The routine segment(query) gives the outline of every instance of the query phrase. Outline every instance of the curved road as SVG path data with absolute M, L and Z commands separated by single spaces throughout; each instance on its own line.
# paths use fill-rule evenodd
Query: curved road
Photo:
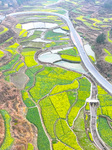
M 103 86 L 111 95 L 112 93 L 112 85 L 100 74 L 91 62 L 88 57 L 87 54 L 86 54 L 81 41 L 80 37 L 74 28 L 71 21 L 70 22 L 69 18 L 63 15 L 57 13 L 47 12 L 39 12 L 33 11 L 31 12 L 22 12 L 12 13 L 6 16 L 6 17 L 9 16 L 14 16 L 26 14 L 36 14 L 49 15 L 53 15 L 57 16 L 61 18 L 67 23 L 70 30 L 71 36 L 73 42 L 76 46 L 79 52 L 81 58 L 85 66 L 91 74 L 97 81 L 101 86 L 102 84 L 102 88 Z

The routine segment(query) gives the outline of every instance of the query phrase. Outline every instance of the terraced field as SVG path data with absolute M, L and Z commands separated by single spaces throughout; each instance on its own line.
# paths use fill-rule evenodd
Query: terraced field
M 5 137 L 3 142 L 0 148 L 0 150 L 12 149 L 11 148 L 14 141 L 14 139 L 11 135 L 10 124 L 11 118 L 7 111 L 5 110 L 0 110 L 0 112 L 4 120 L 5 128 Z
M 85 100 L 90 97 L 91 91 L 91 82 L 80 72 L 76 72 L 75 67 L 73 71 L 67 70 L 67 67 L 59 67 L 52 63 L 44 63 L 38 60 L 38 56 L 47 51 L 61 56 L 61 60 L 68 61 L 75 64 L 81 64 L 81 60 L 76 47 L 70 41 L 70 36 L 69 29 L 63 21 L 59 18 L 55 16 L 29 15 L 31 16 L 25 16 L 17 17 L 18 23 L 15 27 L 16 32 L 18 36 L 17 40 L 10 45 L 10 41 L 13 37 L 7 41 L 7 45 L 4 49 L 4 51 L 0 51 L 0 60 L 7 54 L 11 58 L 0 66 L 0 70 L 2 73 L 5 80 L 9 82 L 13 82 L 16 86 L 22 79 L 22 83 L 20 83 L 19 89 L 21 92 L 21 96 L 26 108 L 25 115 L 26 119 L 31 123 L 37 128 L 37 148 L 40 150 L 51 150 L 51 146 L 53 150 L 79 150 L 83 149 L 86 150 L 90 149 L 95 150 L 97 149 L 93 140 L 91 132 L 86 130 L 85 122 L 88 121 L 90 124 L 90 116 L 85 115 L 85 110 L 89 113 L 89 105 L 85 105 Z M 102 119 L 102 115 L 109 117 L 110 121 L 112 119 L 111 106 L 111 102 L 112 98 L 98 85 L 98 98 L 100 102 L 100 106 L 98 109 L 98 130 L 102 139 L 111 147 L 111 136 L 105 135 L 106 131 L 102 132 L 102 124 L 105 125 L 109 132 L 111 132 L 111 121 L 108 123 L 106 119 Z M 10 149 L 14 142 L 14 139 L 11 135 L 12 127 L 10 126 L 11 122 L 10 114 L 5 110 L 1 110 L 0 112 L 4 120 L 5 128 L 5 138 L 3 143 L 0 148 L 0 150 Z M 80 14 L 75 20 L 81 21 L 87 26 L 95 30 L 100 30 L 99 25 L 103 24 L 102 20 L 94 18 L 82 16 Z M 63 10 L 47 9 L 47 7 L 44 11 L 61 13 L 63 14 L 67 13 Z M 28 143 L 26 150 L 33 150 L 35 145 Z M 32 8 L 32 10 L 43 11 L 41 8 Z M 26 6 L 22 8 L 27 11 L 31 6 Z M 42 27 L 37 27 L 38 22 L 41 22 Z M 37 26 L 35 26 L 29 23 L 34 22 L 34 20 Z M 110 53 L 106 50 L 105 51 L 110 57 Z M 5 27 L 2 34 L 6 33 Z M 91 19 L 91 23 L 89 22 L 87 18 Z M 23 28 L 24 25 L 25 23 L 27 28 Z M 52 26 L 54 22 L 55 22 L 56 26 Z M 19 81 L 15 84 L 14 80 Z M 109 136 L 110 141 L 106 140 Z M 77 5 L 76 1 L 72 3 Z M 78 13 L 78 10 L 73 10 L 77 13 Z M 47 3 L 51 4 L 52 0 Z M 42 5 L 46 6 L 46 2 Z M 57 49 L 57 52 L 52 51 Z M 81 7 L 78 8 L 80 11 Z M 94 62 L 93 58 L 91 58 Z M 88 128 L 90 127 L 88 124 Z
M 0 67 L 0 70 L 3 71 L 4 78 L 10 82 L 10 77 L 13 78 L 17 73 L 17 75 L 21 72 L 22 68 L 25 68 L 25 73 L 28 77 L 27 81 L 24 85 L 21 90 L 22 98 L 24 103 L 28 109 L 26 116 L 27 119 L 36 126 L 38 130 L 37 145 L 40 150 L 49 150 L 51 145 L 55 150 L 59 147 L 62 149 L 81 149 L 80 144 L 76 141 L 77 138 L 72 129 L 70 128 L 73 124 L 74 120 L 78 114 L 78 113 L 81 108 L 85 103 L 85 99 L 89 97 L 90 93 L 90 82 L 85 78 L 83 78 L 81 74 L 63 69 L 58 67 L 54 67 L 48 66 L 41 64 L 37 61 L 35 61 L 35 53 L 40 51 L 40 47 L 44 50 L 44 49 L 54 47 L 56 46 L 69 44 L 69 39 L 66 43 L 66 35 L 65 33 L 69 32 L 68 27 L 64 26 L 55 32 L 55 30 L 47 30 L 43 32 L 40 30 L 36 31 L 36 29 L 31 29 L 33 34 L 29 35 L 29 30 L 23 29 L 21 24 L 18 23 L 14 28 L 19 31 L 18 34 L 18 43 L 15 43 L 5 48 L 5 52 L 10 54 L 10 61 L 4 65 Z M 74 59 L 76 56 L 80 61 L 80 56 L 79 58 L 77 50 L 75 47 L 70 49 L 61 51 L 57 54 L 62 55 L 63 59 Z M 26 43 L 30 43 L 37 38 L 41 38 L 41 34 L 45 34 L 44 38 L 52 43 L 43 43 L 39 48 L 31 47 Z M 28 144 L 28 149 L 33 149 L 33 145 Z M 81 94 L 86 92 L 84 99 L 81 98 Z M 53 17 L 48 17 L 52 20 L 57 18 L 52 16 Z M 21 43 L 25 47 L 21 49 L 20 48 Z M 60 42 L 60 38 L 64 38 L 62 42 Z M 40 17 L 41 21 L 46 19 Z M 59 33 L 60 29 L 64 33 Z M 3 52 L 1 52 L 1 57 L 3 56 Z M 63 58 L 64 56 L 68 58 Z M 86 89 L 85 87 L 86 84 Z M 71 140 L 68 139 L 73 139 Z
M 111 135 L 112 131 L 112 130 L 110 126 L 109 127 L 109 122 L 106 118 L 100 117 L 98 119 L 98 130 L 101 137 L 105 142 L 107 144 L 111 147 L 112 147 L 112 133 Z

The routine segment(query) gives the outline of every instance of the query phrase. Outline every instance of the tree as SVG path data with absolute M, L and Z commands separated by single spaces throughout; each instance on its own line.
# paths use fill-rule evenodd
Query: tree
M 99 37 L 96 38 L 96 42 L 99 43 L 104 43 L 104 42 L 106 38 L 105 34 L 103 33 L 97 36 Z

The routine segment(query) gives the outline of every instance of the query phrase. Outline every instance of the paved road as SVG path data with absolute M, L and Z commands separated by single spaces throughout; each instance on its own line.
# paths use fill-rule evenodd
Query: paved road
M 91 62 L 88 57 L 87 54 L 86 54 L 81 41 L 80 38 L 77 33 L 73 26 L 71 21 L 70 21 L 68 17 L 65 16 L 57 13 L 47 12 L 38 12 L 35 11 L 31 12 L 19 12 L 10 14 L 5 17 L 10 16 L 14 16 L 26 14 L 33 14 L 52 15 L 58 16 L 64 20 L 68 25 L 70 30 L 71 36 L 73 42 L 76 46 L 79 52 L 81 58 L 85 66 L 91 74 L 97 81 L 100 85 L 102 85 L 111 95 L 112 93 L 112 85 L 100 74 Z
M 90 127 L 93 139 L 95 143 L 100 149 L 101 150 L 109 150 L 109 149 L 100 137 L 98 132 L 96 126 L 97 115 L 96 115 L 98 104 L 92 103 L 90 103 L 90 112 L 91 118 L 90 123 Z

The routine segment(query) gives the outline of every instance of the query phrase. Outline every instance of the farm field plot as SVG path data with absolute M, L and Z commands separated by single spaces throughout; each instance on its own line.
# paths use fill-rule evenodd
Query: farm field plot
M 112 132 L 111 123 L 110 125 L 112 118 L 112 111 L 111 113 L 112 105 L 112 97 L 103 89 L 99 86 L 98 87 L 98 98 L 100 102 L 100 106 L 97 111 L 98 118 L 97 121 L 97 125 L 98 131 L 101 137 L 105 143 L 111 147 L 112 147 L 111 140 L 112 140 L 111 133 Z M 109 119 L 111 120 L 108 120 Z
M 112 147 L 112 130 L 109 125 L 107 119 L 102 117 L 99 117 L 97 121 L 98 125 L 98 130 L 101 137 L 104 141 L 105 143 L 111 147 Z
M 74 128 L 74 130 L 73 130 L 75 133 L 78 139 L 79 144 L 80 144 L 83 149 L 89 149 L 90 148 L 92 150 L 96 150 L 98 149 L 94 146 L 95 145 L 91 143 L 87 136 L 85 132 L 85 127 L 84 118 L 84 114 L 83 113 L 84 109 L 82 109 L 79 115 L 77 120 L 75 121 L 73 126 Z
M 81 60 L 79 56 L 75 57 L 76 56 L 63 55 L 61 55 L 61 58 L 65 60 L 71 61 L 80 62 Z
M 72 132 L 74 131 L 71 131 L 66 122 L 67 121 L 61 120 L 59 120 L 56 125 L 56 134 L 57 138 L 67 145 L 71 147 L 72 148 L 81 150 L 81 148 L 78 144 L 76 140 L 76 135 Z
M 46 39 L 53 40 L 57 40 L 55 41 L 59 40 L 65 36 L 66 36 L 66 35 L 62 33 L 58 33 L 54 32 L 51 30 L 47 32 L 46 31 L 45 38 Z
M 43 97 L 49 93 L 52 88 L 56 85 L 61 84 L 66 84 L 70 83 L 76 78 L 81 76 L 81 75 L 76 73 L 67 71 L 60 68 L 45 67 L 44 71 L 41 72 L 36 75 L 36 83 L 34 87 L 29 91 L 31 95 L 36 102 Z
M 70 49 L 69 49 L 58 52 L 60 54 L 68 55 L 73 56 L 77 56 L 78 54 L 77 48 L 75 47 Z
M 27 83 L 25 87 L 25 89 L 28 89 L 33 86 L 35 77 L 35 75 L 39 70 L 43 68 L 43 66 L 41 65 L 37 66 L 39 65 L 35 66 L 26 70 L 26 72 L 25 72 L 28 77 L 29 77 L 29 81 Z
M 109 52 L 110 51 L 104 48 L 104 50 L 107 55 L 106 57 L 105 55 L 105 61 L 109 63 L 112 63 L 112 54 Z
M 101 111 L 99 115 L 103 115 L 109 117 L 111 120 L 112 118 L 112 111 L 111 113 L 112 105 L 112 98 L 105 90 L 98 86 L 98 98 L 100 102 L 100 107 Z
M 34 56 L 36 52 L 34 51 L 30 51 L 26 52 L 22 52 L 22 54 L 24 57 L 26 66 L 28 67 L 32 67 L 38 64 L 37 63 L 34 59 Z
M 0 57 L 1 59 L 4 55 L 4 52 L 2 51 L 0 51 Z
M 0 114 L 1 114 L 4 120 L 5 128 L 5 137 L 3 143 L 0 148 L 0 150 L 4 150 L 9 149 L 11 148 L 14 141 L 14 139 L 11 135 L 10 124 L 11 118 L 7 111 L 5 110 L 0 110 Z
M 6 48 L 0 50 L 0 61 L 4 57 L 8 57 L 8 61 L 0 65 L 0 78 L 8 81 L 10 85 L 15 85 L 12 89 L 13 92 L 18 92 L 13 96 L 8 96 L 6 97 L 9 102 L 7 105 L 9 108 L 13 107 L 24 116 L 23 119 L 19 113 L 17 119 L 13 118 L 16 116 L 11 117 L 7 110 L 4 110 L 5 100 L 3 105 L 0 104 L 0 120 L 4 120 L 4 139 L 1 145 L 0 142 L 0 150 L 9 150 L 14 149 L 14 145 L 16 141 L 12 134 L 18 134 L 13 132 L 17 128 L 20 133 L 24 143 L 20 148 L 18 142 L 18 149 L 31 150 L 37 149 L 40 150 L 88 150 L 98 150 L 92 138 L 92 135 L 89 129 L 91 127 L 86 128 L 85 123 L 90 117 L 88 106 L 85 105 L 85 100 L 91 96 L 91 83 L 86 72 L 77 71 L 67 67 L 60 67 L 56 64 L 39 61 L 39 56 L 45 53 L 49 53 L 60 56 L 60 61 L 70 62 L 71 64 L 78 64 L 83 68 L 80 56 L 77 49 L 71 40 L 69 28 L 63 20 L 57 16 L 47 15 L 32 15 L 21 15 L 11 19 L 17 20 L 16 24 L 12 26 L 16 34 L 16 39 L 15 36 L 10 39 L 2 45 Z M 97 113 L 98 118 L 97 123 L 98 130 L 102 139 L 110 146 L 112 146 L 111 141 L 112 137 L 107 133 L 111 133 L 111 120 L 108 125 L 107 118 L 102 118 L 102 114 L 112 120 L 112 112 L 110 111 L 112 106 L 112 97 L 99 86 L 98 87 L 98 98 L 100 102 L 100 106 Z M 77 14 L 78 15 L 70 19 L 74 21 L 75 26 L 79 22 L 80 22 L 89 28 L 95 30 L 101 30 L 103 23 L 103 19 L 92 17 L 92 15 L 82 16 L 80 12 L 83 8 L 82 5 L 78 6 L 78 2 L 66 0 L 66 4 L 71 3 L 76 6 L 76 9 L 70 11 Z M 54 6 L 51 10 L 47 5 L 54 4 L 57 0 L 42 1 L 35 2 L 35 6 L 31 5 L 22 6 L 17 10 L 26 11 L 40 11 L 53 12 L 67 15 L 67 11 L 60 9 L 61 7 L 58 3 L 55 10 Z M 28 140 L 27 146 L 26 144 L 27 139 L 23 138 L 24 134 L 20 131 L 25 128 L 31 131 L 31 135 L 32 141 Z M 20 82 L 25 82 L 17 89 L 14 80 Z M 8 32 L 9 28 L 5 28 L 0 33 L 1 35 Z M 111 53 L 105 49 L 106 54 L 111 57 Z M 12 104 L 14 98 L 20 102 L 17 105 L 17 101 Z M 30 136 L 30 133 L 25 132 L 26 136 Z M 10 89 L 6 88 L 4 94 Z M 95 61 L 91 55 L 91 61 Z M 19 118 L 22 122 L 22 123 L 18 123 Z M 26 126 L 26 119 L 29 127 Z M 104 125 L 107 129 L 107 131 L 103 127 Z M 88 115 L 85 116 L 85 111 Z M 23 126 L 20 125 L 23 123 Z M 108 139 L 109 136 L 110 142 Z
M 83 106 L 85 104 L 85 100 L 90 96 L 90 82 L 85 78 L 83 78 L 79 80 L 79 85 L 80 85 L 78 90 L 77 101 L 76 100 L 75 104 L 73 104 L 68 115 L 68 122 L 71 127 L 73 124 L 73 122 L 77 115 L 79 111 Z M 83 98 L 82 96 L 83 94 Z
M 42 110 L 42 116 L 47 130 L 52 139 L 54 140 L 57 138 L 62 142 L 64 143 L 71 148 L 77 149 L 81 149 L 76 140 L 76 136 L 74 135 L 72 130 L 70 130 L 69 125 L 70 123 L 71 127 L 75 118 L 78 113 L 78 112 L 84 104 L 79 96 L 80 99 L 79 99 L 75 97 L 79 90 L 83 90 L 83 92 L 89 91 L 90 89 L 90 85 L 89 81 L 85 78 L 84 79 L 82 78 L 83 79 L 78 79 L 78 82 L 76 79 L 73 83 L 64 85 L 58 85 L 54 87 L 50 94 L 50 96 L 48 96 L 40 101 L 39 104 Z M 72 85 L 75 84 L 75 87 L 70 89 L 68 87 Z M 72 138 L 73 141 L 68 140 L 67 137 Z M 86 82 L 87 87 L 85 91 L 84 89 L 86 88 L 84 86 Z M 52 145 L 57 147 L 58 147 L 58 144 L 54 144 Z M 85 95 L 85 99 L 89 96 L 89 92 L 88 95 Z M 71 112 L 69 113 L 68 114 L 68 109 Z M 60 143 L 59 144 L 62 145 L 63 147 L 65 146 Z M 72 110 L 72 106 L 73 108 L 75 110 Z M 81 105 L 77 105 L 77 103 L 79 104 Z M 59 88 L 58 89 L 58 90 L 55 89 Z M 69 120 L 67 119 L 68 117 L 69 119 Z M 65 120 L 66 118 L 67 120 L 67 121 Z M 76 83 L 78 83 L 79 81 L 79 84 Z M 58 93 L 55 92 L 57 91 Z M 47 114 L 46 112 L 47 110 Z
M 49 140 L 48 139 L 43 129 L 42 124 L 40 120 L 39 113 L 38 114 L 38 109 L 36 108 L 29 108 L 28 111 L 26 118 L 37 127 L 38 131 L 38 140 L 37 138 L 38 144 L 38 148 L 41 150 L 41 149 L 46 150 L 50 150 Z
M 112 42 L 112 40 L 110 38 L 110 31 L 107 32 L 108 40 L 111 44 Z
M 8 31 L 8 28 L 4 27 L 3 26 L 3 30 L 0 32 L 0 36 L 1 35 Z

